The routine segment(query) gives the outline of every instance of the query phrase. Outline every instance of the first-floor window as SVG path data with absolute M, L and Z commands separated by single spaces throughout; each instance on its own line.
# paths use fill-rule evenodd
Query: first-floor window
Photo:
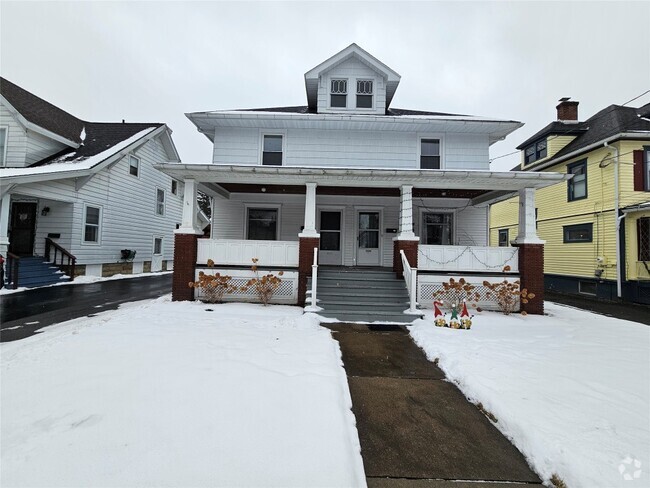
M 161 238 L 154 238 L 153 254 L 156 255 L 161 255 L 162 253 L 162 247 L 163 239 Z
M 156 214 L 161 216 L 165 214 L 165 191 L 161 189 L 157 189 L 156 196 Z
M 3 127 L 1 128 L 0 129 L 0 166 L 4 166 L 6 162 L 6 157 L 7 137 L 7 132 L 8 134 L 7 128 Z
M 100 207 L 87 206 L 85 207 L 84 224 L 84 242 L 89 243 L 99 243 L 99 234 L 101 211 Z
M 498 243 L 499 247 L 507 247 L 509 244 L 509 230 L 507 229 L 499 229 L 498 234 Z
M 423 216 L 423 232 L 424 244 L 431 245 L 452 245 L 453 214 L 449 213 L 425 213 Z
M 642 217 L 637 220 L 637 228 L 638 250 L 638 261 L 650 261 L 650 217 Z
M 650 147 L 646 147 L 644 150 L 644 172 L 645 190 L 650 192 Z
M 593 223 L 587 223 L 585 224 L 569 225 L 563 227 L 564 236 L 563 241 L 565 243 L 569 243 L 592 242 Z
M 248 208 L 247 217 L 247 239 L 252 240 L 277 240 L 278 224 L 278 209 L 258 208 Z

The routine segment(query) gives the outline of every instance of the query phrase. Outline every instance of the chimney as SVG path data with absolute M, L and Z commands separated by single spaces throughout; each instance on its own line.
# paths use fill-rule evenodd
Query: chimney
M 570 97 L 564 97 L 559 100 L 560 103 L 556 106 L 557 112 L 557 120 L 567 122 L 578 122 L 578 101 L 570 101 Z

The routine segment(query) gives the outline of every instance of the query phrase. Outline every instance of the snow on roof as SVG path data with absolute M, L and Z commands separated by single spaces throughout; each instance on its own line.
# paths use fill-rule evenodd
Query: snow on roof
M 103 161 L 134 143 L 140 139 L 159 127 L 154 126 L 145 129 L 118 143 L 106 150 L 95 155 L 87 157 L 83 156 L 77 157 L 73 157 L 77 152 L 73 150 L 57 157 L 46 165 L 23 168 L 4 168 L 0 169 L 0 177 L 11 177 L 65 172 L 68 171 L 89 170 Z

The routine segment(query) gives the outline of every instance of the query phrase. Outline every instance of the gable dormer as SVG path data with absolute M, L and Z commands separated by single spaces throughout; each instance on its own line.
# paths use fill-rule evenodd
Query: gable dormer
M 400 80 L 400 75 L 354 43 L 306 73 L 305 80 L 309 110 L 319 113 L 373 114 L 385 114 L 391 102 Z

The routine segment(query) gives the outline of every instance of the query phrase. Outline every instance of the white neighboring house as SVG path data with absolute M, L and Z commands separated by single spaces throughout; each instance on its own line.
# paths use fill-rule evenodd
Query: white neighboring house
M 5 79 L 0 80 L 0 254 L 8 259 L 7 276 L 15 262 L 24 268 L 35 257 L 49 256 L 52 261 L 56 250 L 57 263 L 68 264 L 66 252 L 76 257 L 76 273 L 97 276 L 173 269 L 173 231 L 181 223 L 183 183 L 154 169 L 153 164 L 165 162 L 176 163 L 180 160 L 171 137 L 171 130 L 163 123 L 100 123 L 83 121 Z M 25 276 L 19 279 L 19 285 L 35 286 L 42 283 Z M 135 251 L 135 256 L 123 254 L 122 250 Z
M 354 43 L 304 74 L 308 105 L 302 106 L 199 112 L 186 115 L 213 144 L 213 160 L 207 164 L 157 165 L 163 172 L 186 182 L 186 213 L 177 235 L 177 253 L 197 258 L 176 268 L 174 299 L 191 299 L 193 292 L 182 287 L 211 258 L 219 268 L 245 281 L 246 275 L 235 270 L 249 266 L 251 257 L 259 257 L 261 266 L 284 271 L 285 281 L 295 285 L 279 291 L 277 302 L 304 303 L 316 247 L 318 265 L 335 266 L 338 273 L 360 271 L 368 277 L 371 269 L 392 270 L 401 278 L 404 265 L 410 302 L 431 306 L 432 292 L 451 276 L 471 275 L 481 284 L 485 275 L 500 275 L 506 263 L 513 273 L 528 277 L 519 267 L 522 256 L 518 249 L 488 248 L 488 203 L 519 192 L 522 203 L 519 245 L 537 245 L 525 261 L 538 263 L 542 259 L 534 221 L 534 190 L 563 181 L 566 177 L 555 173 L 493 172 L 489 170 L 489 146 L 522 126 L 520 122 L 446 113 L 398 109 L 391 106 L 401 76 Z M 194 242 L 189 236 L 200 233 L 192 207 L 198 187 L 214 197 L 211 238 Z M 343 290 L 333 305 L 342 306 L 349 290 Z M 319 280 L 319 288 L 339 285 Z

